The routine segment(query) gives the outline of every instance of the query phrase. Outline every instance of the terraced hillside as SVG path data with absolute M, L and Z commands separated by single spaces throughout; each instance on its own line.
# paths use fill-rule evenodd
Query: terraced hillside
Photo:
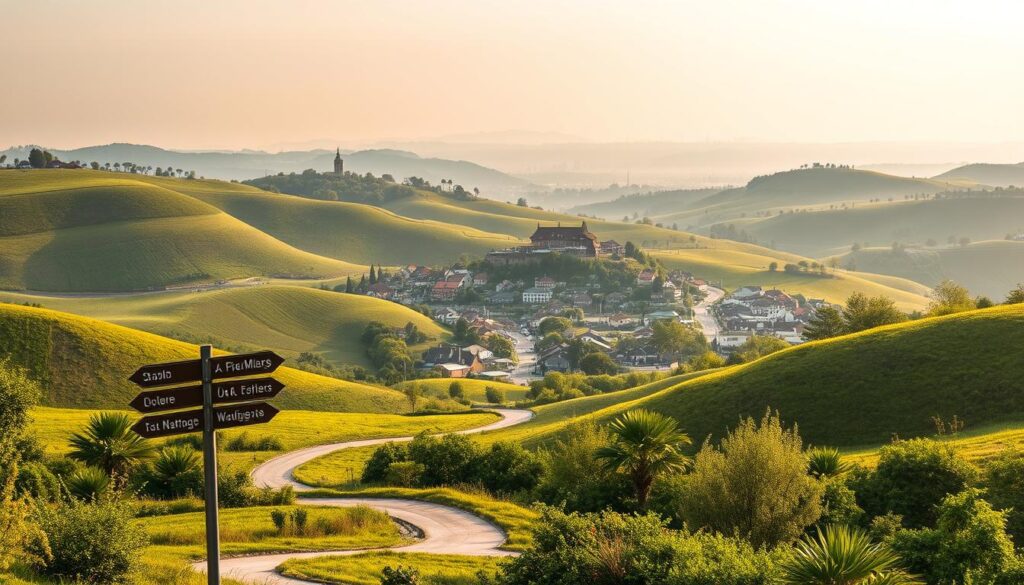
M 976 242 L 963 246 L 948 246 L 924 249 L 912 248 L 895 251 L 890 248 L 868 248 L 845 254 L 839 258 L 845 266 L 852 262 L 858 269 L 883 274 L 889 274 L 933 286 L 944 279 L 951 279 L 965 286 L 973 293 L 988 296 L 997 301 L 1003 300 L 1008 292 L 1024 280 L 1024 241 L 993 240 Z
M 127 378 L 142 364 L 185 359 L 199 355 L 196 346 L 92 319 L 50 310 L 5 304 L 0 304 L 0 355 L 25 368 L 43 385 L 44 394 L 41 405 L 55 407 L 124 409 L 138 390 Z M 288 387 L 275 401 L 277 405 L 291 409 L 349 412 L 404 412 L 407 408 L 404 396 L 396 391 L 324 377 L 288 368 L 282 368 L 274 375 Z
M 193 282 L 253 276 L 323 277 L 362 272 L 361 267 L 294 248 L 194 198 L 167 187 L 119 175 L 89 171 L 47 170 L 19 171 L 7 170 L 0 172 L 0 288 L 48 291 L 114 291 L 143 290 Z
M 413 350 L 417 350 L 446 337 L 448 333 L 431 319 L 402 305 L 362 295 L 352 295 L 302 287 L 265 285 L 200 292 L 186 292 L 98 297 L 53 297 L 0 292 L 0 301 L 40 304 L 44 307 L 90 317 L 181 340 L 210 342 L 220 347 L 242 350 L 272 349 L 288 359 L 307 351 L 322 354 L 324 358 L 337 364 L 369 365 L 360 336 L 369 321 L 378 321 L 398 329 L 411 322 L 431 339 Z

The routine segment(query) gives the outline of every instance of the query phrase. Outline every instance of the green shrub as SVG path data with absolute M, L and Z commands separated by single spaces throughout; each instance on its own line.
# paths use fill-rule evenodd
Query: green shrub
M 997 509 L 1007 511 L 1007 531 L 1011 534 L 1018 546 L 1024 546 L 1024 455 L 1014 450 L 1009 450 L 985 464 L 982 486 L 986 489 L 986 499 Z
M 408 458 L 408 446 L 400 443 L 388 442 L 375 449 L 366 463 L 360 481 L 364 483 L 377 483 L 386 481 L 386 477 L 391 464 L 406 461 Z
M 56 504 L 39 504 L 32 517 L 48 539 L 49 551 L 38 548 L 32 551 L 39 559 L 34 566 L 42 574 L 59 579 L 76 580 L 92 583 L 123 583 L 128 582 L 141 557 L 141 550 L 149 543 L 144 529 L 134 521 L 128 503 L 110 500 L 87 503 L 76 500 L 71 500 Z
M 458 381 L 454 381 L 449 384 L 448 393 L 449 397 L 457 400 L 465 398 L 465 391 L 464 387 L 462 383 Z
M 492 445 L 489 451 L 480 456 L 480 462 L 476 467 L 478 471 L 475 478 L 492 493 L 502 493 L 529 492 L 536 487 L 543 472 L 543 466 L 538 456 L 517 444 L 504 442 L 497 442 Z
M 20 496 L 26 496 L 39 500 L 52 501 L 59 497 L 61 489 L 60 481 L 45 464 L 39 462 L 23 463 L 19 466 L 15 486 L 16 493 Z
M 850 487 L 857 493 L 858 504 L 872 517 L 891 513 L 902 515 L 905 527 L 914 528 L 934 525 L 937 507 L 947 495 L 960 493 L 974 481 L 978 470 L 957 454 L 952 445 L 927 439 L 914 439 L 890 444 L 880 449 L 878 465 L 874 472 L 857 471 L 852 475 Z
M 432 486 L 453 485 L 471 480 L 479 453 L 479 447 L 465 435 L 451 434 L 439 438 L 420 433 L 408 446 L 409 459 L 423 466 L 423 472 L 420 479 L 421 486 Z
M 619 505 L 622 495 L 629 492 L 628 482 L 624 476 L 604 470 L 596 461 L 596 455 L 599 449 L 609 444 L 611 440 L 607 430 L 591 422 L 569 424 L 562 439 L 557 440 L 550 448 L 541 450 L 538 454 L 544 470 L 536 492 L 542 501 L 556 503 L 571 511 L 595 511 Z
M 286 505 L 294 503 L 295 493 L 290 485 L 276 490 L 268 487 L 262 488 L 254 487 L 250 475 L 244 471 L 238 470 L 233 473 L 222 473 L 218 475 L 218 499 L 221 506 L 226 508 L 255 506 Z
M 425 469 L 423 465 L 412 461 L 400 461 L 390 464 L 384 478 L 387 484 L 402 487 L 412 487 L 420 484 Z
M 820 500 L 824 489 L 821 483 L 807 474 L 807 462 L 797 430 L 783 428 L 779 417 L 768 412 L 758 425 L 752 418 L 745 419 L 722 439 L 720 448 L 706 443 L 695 458 L 693 468 L 686 485 L 687 492 L 680 512 L 683 519 L 693 528 L 707 528 L 720 533 L 744 537 L 758 547 L 793 542 L 821 516 Z
M 111 490 L 111 478 L 101 469 L 89 466 L 80 469 L 67 478 L 66 485 L 70 495 L 80 500 L 87 501 L 96 501 L 108 494 Z
M 135 475 L 135 481 L 142 484 L 138 490 L 146 495 L 157 498 L 173 499 L 193 495 L 200 496 L 203 492 L 203 471 L 200 454 L 187 446 L 167 446 L 160 450 L 155 460 L 150 464 L 144 465 Z
M 384 567 L 380 581 L 382 585 L 419 585 L 420 581 L 419 572 L 415 568 L 411 567 L 406 568 L 399 565 L 393 569 L 389 566 Z
M 256 438 L 252 438 L 248 432 L 243 432 L 238 435 L 228 440 L 225 444 L 225 450 L 231 452 L 273 451 L 279 451 L 284 449 L 283 443 L 278 438 L 266 435 Z
M 490 386 L 486 386 L 485 393 L 486 399 L 488 403 L 497 404 L 504 404 L 506 401 L 506 394 L 504 390 Z
M 273 523 L 275 527 L 279 533 L 284 531 L 286 525 L 287 519 L 287 515 L 284 511 L 275 509 L 270 511 L 270 515 Z

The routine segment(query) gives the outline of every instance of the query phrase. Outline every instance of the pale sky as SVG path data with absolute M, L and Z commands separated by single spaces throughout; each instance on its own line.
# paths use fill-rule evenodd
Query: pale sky
M 207 0 L 0 0 L 0 49 L 5 81 L 0 86 L 0 147 L 31 142 L 62 148 L 113 142 L 149 143 L 171 148 L 257 148 L 326 138 L 348 144 L 510 130 L 564 133 L 599 141 L 919 141 L 998 142 L 1022 139 L 1024 129 L 1024 4 L 1010 1 L 788 1 L 412 0 L 315 1 Z

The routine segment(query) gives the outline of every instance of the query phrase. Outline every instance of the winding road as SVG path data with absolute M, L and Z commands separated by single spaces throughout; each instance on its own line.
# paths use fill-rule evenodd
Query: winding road
M 296 503 L 308 505 L 346 507 L 365 505 L 384 512 L 402 522 L 415 526 L 424 536 L 410 545 L 388 549 L 393 551 L 492 556 L 505 556 L 516 554 L 499 549 L 506 539 L 505 532 L 495 525 L 468 512 L 439 504 L 414 500 L 369 498 L 322 498 L 303 500 L 299 498 Z M 414 437 L 394 437 L 344 442 L 309 447 L 280 455 L 258 466 L 251 474 L 257 486 L 278 488 L 291 485 L 296 491 L 308 491 L 312 488 L 295 480 L 293 473 L 297 467 L 318 457 L 344 449 L 411 441 Z M 358 554 L 366 550 L 346 550 L 299 553 L 285 553 L 220 559 L 221 576 L 263 584 L 298 584 L 307 585 L 311 582 L 281 576 L 275 568 L 287 560 L 325 556 Z M 503 417 L 499 420 L 486 426 L 457 431 L 457 434 L 470 434 L 509 427 L 530 420 L 533 416 L 532 411 L 515 409 L 492 409 Z M 206 562 L 200 562 L 193 565 L 196 570 L 205 572 Z
M 721 329 L 715 317 L 711 312 L 710 307 L 724 296 L 724 291 L 719 288 L 708 286 L 706 290 L 706 295 L 704 299 L 693 307 L 693 312 L 694 318 L 701 326 L 705 336 L 709 343 L 713 342 Z

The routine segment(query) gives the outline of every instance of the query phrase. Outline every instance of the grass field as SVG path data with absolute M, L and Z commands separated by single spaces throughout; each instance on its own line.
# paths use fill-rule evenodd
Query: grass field
M 363 267 L 294 248 L 192 197 L 163 186 L 111 174 L 88 171 L 9 171 L 0 174 L 0 241 L 0 288 L 48 291 L 113 291 L 142 290 L 192 282 L 255 276 L 324 277 L 363 272 Z
M 80 408 L 124 408 L 139 390 L 127 379 L 140 365 L 198 357 L 197 346 L 92 319 L 50 310 L 0 304 L 0 355 L 10 356 L 13 363 L 26 368 L 41 384 L 44 391 L 41 404 L 45 406 Z M 288 387 L 273 401 L 280 407 L 294 409 L 361 412 L 403 412 L 409 409 L 405 397 L 397 391 L 340 380 L 282 367 L 273 375 Z
M 500 557 L 488 557 L 418 553 L 408 553 L 386 551 L 344 556 L 327 556 L 286 561 L 278 569 L 285 576 L 321 583 L 335 583 L 347 585 L 378 585 L 384 568 L 402 566 L 416 569 L 419 573 L 422 585 L 474 585 L 479 583 L 476 574 L 481 570 L 490 575 L 495 573 L 504 559 Z
M 642 405 L 674 416 L 698 443 L 709 435 L 720 436 L 742 416 L 762 417 L 768 407 L 779 410 L 784 420 L 799 425 L 801 435 L 810 443 L 849 447 L 883 444 L 896 435 L 906 438 L 933 434 L 932 415 L 948 420 L 955 415 L 967 422 L 968 428 L 1024 422 L 1024 379 L 1021 362 L 1011 349 L 1024 342 L 1024 306 L 1018 305 L 969 312 L 879 328 L 856 334 L 790 348 L 748 364 L 728 368 L 679 385 L 641 401 Z
M 423 489 L 411 488 L 381 487 L 352 490 L 320 489 L 302 495 L 312 499 L 319 497 L 400 498 L 432 502 L 468 511 L 489 521 L 504 530 L 508 538 L 501 548 L 505 550 L 518 551 L 524 550 L 532 540 L 531 524 L 539 516 L 538 512 L 510 502 L 497 499 L 483 493 L 472 493 L 449 488 L 431 488 Z
M 408 436 L 423 432 L 442 433 L 479 427 L 497 421 L 497 415 L 485 412 L 470 412 L 446 415 L 405 416 L 401 415 L 325 412 L 286 410 L 278 414 L 270 423 L 219 432 L 221 446 L 243 433 L 256 440 L 266 437 L 278 438 L 285 451 L 313 445 L 365 439 Z M 82 430 L 95 411 L 75 409 L 38 407 L 32 410 L 30 431 L 50 455 L 63 455 L 69 451 L 68 441 L 72 433 Z M 224 451 L 218 457 L 223 464 L 248 469 L 281 453 L 280 451 L 238 452 Z
M 288 359 L 306 351 L 322 354 L 327 361 L 370 366 L 360 336 L 369 321 L 378 321 L 392 327 L 402 327 L 411 322 L 432 340 L 413 348 L 414 352 L 447 337 L 447 332 L 430 318 L 398 304 L 366 296 L 329 292 L 306 287 L 262 285 L 200 292 L 189 291 L 101 297 L 59 297 L 0 292 L 0 301 L 19 303 L 38 303 L 47 308 L 78 314 L 170 337 L 194 342 L 201 341 L 236 350 L 272 349 Z
M 457 381 L 462 385 L 467 398 L 473 402 L 486 403 L 486 387 L 492 387 L 504 390 L 507 402 L 513 402 L 525 399 L 529 388 L 524 386 L 501 382 L 497 382 L 478 379 L 461 379 Z M 429 394 L 448 396 L 448 391 L 453 379 L 425 379 L 409 382 L 405 382 L 394 385 L 395 389 L 401 390 L 412 384 L 417 384 Z
M 952 444 L 960 455 L 975 463 L 983 463 L 1009 449 L 1020 452 L 1024 450 L 1024 424 L 1012 424 L 986 425 L 975 428 L 969 425 L 964 431 L 954 435 L 934 436 L 935 439 Z M 845 450 L 843 454 L 847 461 L 869 467 L 874 467 L 878 460 L 878 446 L 872 446 L 867 448 L 856 448 Z

